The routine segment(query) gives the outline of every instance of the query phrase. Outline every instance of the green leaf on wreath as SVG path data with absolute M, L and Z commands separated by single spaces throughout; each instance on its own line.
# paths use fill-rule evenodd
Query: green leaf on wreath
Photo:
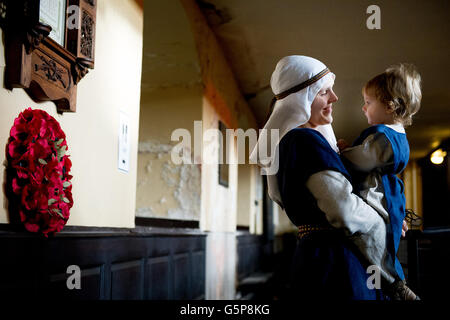
M 66 181 L 63 183 L 63 187 L 66 188 L 70 187 L 71 185 L 72 184 L 68 181 Z
M 62 214 L 60 209 L 55 209 L 57 208 L 51 210 L 60 216 L 60 217 L 64 219 L 64 216 Z
M 62 148 L 58 150 L 58 158 L 60 162 L 62 160 L 60 159 L 64 156 L 67 149 L 67 146 L 63 146 Z
M 59 139 L 56 143 L 56 145 L 60 146 L 59 145 L 65 140 L 63 138 Z
M 69 199 L 65 197 L 63 197 L 62 200 L 66 203 L 70 203 Z
M 57 200 L 53 198 L 52 198 L 48 200 L 48 204 L 49 206 L 56 202 L 57 202 Z
M 40 164 L 47 165 L 47 163 L 44 159 L 40 159 L 39 157 L 38 161 Z

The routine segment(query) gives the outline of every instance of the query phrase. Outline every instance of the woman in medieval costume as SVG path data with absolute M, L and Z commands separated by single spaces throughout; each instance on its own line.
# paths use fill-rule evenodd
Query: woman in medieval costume
M 332 127 L 332 104 L 339 99 L 333 91 L 335 75 L 321 62 L 313 58 L 304 56 L 288 56 L 279 61 L 271 79 L 271 86 L 275 96 L 272 102 L 273 109 L 255 148 L 250 157 L 251 162 L 260 164 L 263 175 L 267 175 L 269 196 L 284 210 L 289 218 L 299 229 L 299 236 L 293 262 L 291 287 L 293 295 L 311 299 L 341 299 L 376 300 L 385 298 L 380 288 L 369 279 L 375 269 L 367 269 L 371 265 L 376 266 L 383 282 L 392 283 L 395 276 L 395 269 L 390 262 L 392 253 L 386 250 L 386 226 L 381 216 L 353 192 L 350 176 L 339 157 L 336 141 Z M 269 146 L 277 147 L 269 153 Z M 275 129 L 278 135 L 270 134 Z

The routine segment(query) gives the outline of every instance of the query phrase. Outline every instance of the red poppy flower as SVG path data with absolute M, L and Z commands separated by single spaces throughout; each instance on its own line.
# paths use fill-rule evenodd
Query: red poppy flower
M 14 194 L 18 194 L 21 193 L 22 189 L 22 188 L 19 183 L 19 179 L 17 178 L 13 178 L 12 182 L 12 186 Z
M 62 230 L 70 216 L 69 210 L 73 205 L 71 178 L 70 171 L 72 164 L 68 156 L 64 154 L 67 149 L 66 137 L 59 124 L 56 120 L 43 110 L 33 110 L 29 108 L 20 113 L 14 121 L 6 149 L 6 155 L 9 167 L 13 173 L 10 187 L 17 198 L 16 200 L 19 204 L 19 211 L 20 219 L 28 231 L 41 233 L 46 237 Z
M 29 221 L 24 221 L 24 225 L 27 231 L 32 232 L 38 232 L 39 230 L 39 226 L 35 223 L 33 223 Z
M 12 158 L 12 159 L 20 157 L 23 153 L 23 151 L 24 147 L 20 141 L 13 139 L 8 143 L 7 148 L 7 157 Z

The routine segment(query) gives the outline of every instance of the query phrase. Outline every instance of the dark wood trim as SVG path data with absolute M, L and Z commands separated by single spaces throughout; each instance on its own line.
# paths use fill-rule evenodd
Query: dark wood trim
M 250 229 L 250 227 L 248 226 L 237 225 L 236 228 L 236 230 L 241 231 L 249 231 Z
M 432 235 L 430 234 L 437 235 L 449 235 L 450 233 L 450 227 L 430 227 L 426 228 L 426 226 L 423 231 L 423 234 L 426 235 Z
M 158 218 L 136 217 L 135 220 L 135 225 L 138 226 L 154 227 L 167 228 L 186 228 L 199 229 L 199 221 L 185 220 L 163 219 Z
M 138 226 L 134 228 L 122 228 L 100 227 L 78 226 L 65 226 L 63 230 L 52 237 L 58 238 L 63 237 L 112 237 L 123 236 L 127 237 L 160 236 L 180 237 L 191 236 L 202 236 L 206 237 L 207 233 L 198 229 L 167 227 L 168 228 L 160 227 Z M 21 224 L 0 224 L 0 237 L 33 237 L 40 238 L 40 235 L 27 232 Z

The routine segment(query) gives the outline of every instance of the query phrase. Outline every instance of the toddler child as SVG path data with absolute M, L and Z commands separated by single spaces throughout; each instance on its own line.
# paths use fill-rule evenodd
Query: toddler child
M 413 300 L 420 299 L 405 284 L 405 279 L 401 265 L 396 255 L 399 246 L 405 212 L 405 200 L 403 183 L 396 175 L 403 171 L 409 160 L 409 146 L 404 127 L 412 124 L 412 116 L 418 112 L 421 100 L 420 75 L 412 64 L 400 64 L 391 67 L 381 74 L 368 81 L 363 89 L 364 103 L 362 109 L 369 123 L 370 127 L 364 130 L 351 147 L 342 139 L 337 142 L 344 163 L 352 176 L 355 192 L 377 211 L 382 216 L 386 223 L 386 250 L 388 254 L 380 259 L 380 268 L 384 271 L 384 281 L 389 284 L 384 288 L 393 300 Z

